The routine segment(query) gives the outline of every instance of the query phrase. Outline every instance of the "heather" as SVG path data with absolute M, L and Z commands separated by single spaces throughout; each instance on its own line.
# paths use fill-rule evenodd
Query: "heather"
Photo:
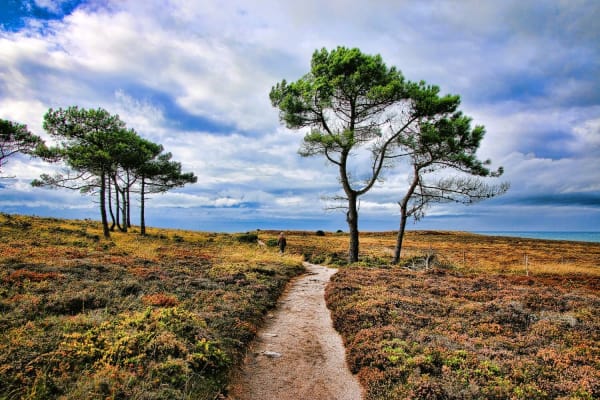
M 278 230 L 231 234 L 149 228 L 146 236 L 140 235 L 137 227 L 104 239 L 101 223 L 90 221 L 74 221 L 0 214 L 0 399 L 169 399 L 212 399 L 226 395 L 231 373 L 240 363 L 248 347 L 289 280 L 303 272 L 302 260 L 340 267 L 325 291 L 335 328 L 341 333 L 346 347 L 348 365 L 364 387 L 366 399 L 592 399 L 600 397 L 600 244 L 485 236 L 456 232 L 415 231 L 406 235 L 400 264 L 391 264 L 395 239 L 393 232 L 362 233 L 360 262 L 347 263 L 348 235 L 342 232 L 287 232 L 288 246 L 283 257 L 274 246 Z
M 89 221 L 72 221 L 1 214 L 0 219 L 0 384 L 0 399 L 90 399 L 105 398 L 168 399 L 213 399 L 225 390 L 231 368 L 239 362 L 267 311 L 272 308 L 290 278 L 302 272 L 301 259 L 296 256 L 280 256 L 275 250 L 248 243 L 243 235 L 148 229 L 148 236 L 137 235 L 135 228 L 128 233 L 115 233 L 108 239 L 103 238 L 101 224 Z
M 357 374 L 366 391 L 366 399 L 590 399 L 600 398 L 600 245 L 569 242 L 557 242 L 512 238 L 489 237 L 457 233 L 419 232 L 412 235 L 410 244 L 411 252 L 400 266 L 385 266 L 382 261 L 388 248 L 384 245 L 393 239 L 381 234 L 368 239 L 372 253 L 369 262 L 347 267 L 334 276 L 326 294 L 336 328 L 342 335 L 346 344 L 348 362 L 352 372 Z M 432 260 L 428 267 L 422 262 L 427 256 Z M 328 257 L 334 259 L 335 252 Z

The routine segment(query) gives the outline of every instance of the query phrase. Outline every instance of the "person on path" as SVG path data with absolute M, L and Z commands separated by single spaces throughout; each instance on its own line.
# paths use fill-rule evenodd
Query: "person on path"
M 287 244 L 284 232 L 281 232 L 279 235 L 277 242 L 277 244 L 280 250 L 280 253 L 283 254 L 285 250 L 286 244 Z

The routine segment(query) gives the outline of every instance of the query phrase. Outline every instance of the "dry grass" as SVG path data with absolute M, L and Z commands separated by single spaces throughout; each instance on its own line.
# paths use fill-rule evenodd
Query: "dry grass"
M 346 266 L 348 236 L 340 233 L 288 232 L 288 249 L 283 257 L 271 245 L 279 232 L 262 231 L 257 234 L 267 247 L 246 242 L 247 236 L 149 228 L 147 237 L 141 237 L 134 231 L 105 240 L 96 222 L 0 215 L 0 399 L 182 398 L 212 399 L 225 389 L 229 369 L 238 362 L 269 308 L 273 306 L 288 280 L 302 271 L 301 259 L 343 266 L 326 293 L 336 326 L 347 344 L 350 364 L 367 390 L 367 399 L 550 399 L 591 399 L 600 397 L 600 243 L 580 243 L 483 236 L 454 232 L 408 232 L 402 262 L 435 252 L 438 266 L 419 272 L 389 265 L 395 241 L 394 233 L 365 233 L 361 235 L 361 262 Z
M 99 223 L 0 214 L 0 399 L 109 399 L 126 398 L 149 399 L 213 399 L 226 388 L 229 371 L 241 358 L 267 310 L 273 307 L 288 280 L 303 271 L 301 257 L 290 254 L 281 257 L 275 250 L 240 241 L 236 235 L 157 229 L 148 229 L 148 237 L 140 237 L 135 231 L 125 234 L 115 232 L 110 240 L 103 239 Z
M 362 234 L 361 239 L 361 262 L 345 266 L 347 235 L 329 233 L 324 236 L 295 232 L 290 233 L 288 242 L 309 259 L 343 265 L 327 289 L 327 302 L 332 311 L 335 326 L 342 335 L 347 347 L 349 365 L 365 387 L 367 400 L 387 399 L 600 399 L 600 244 L 481 236 L 465 232 L 408 232 L 402 261 L 410 267 L 412 259 L 435 253 L 437 262 L 433 268 L 420 271 L 389 265 L 394 242 L 393 233 Z
M 464 232 L 422 231 L 408 231 L 405 237 L 402 255 L 402 259 L 406 260 L 431 252 L 435 253 L 439 262 L 465 272 L 476 272 L 522 274 L 526 273 L 525 257 L 527 257 L 527 269 L 530 274 L 571 274 L 576 273 L 600 275 L 600 243 L 575 242 L 478 235 Z M 323 237 L 311 232 L 288 232 L 288 244 L 290 251 L 302 254 L 307 258 L 320 262 L 328 262 L 344 265 L 347 258 L 348 234 L 326 233 Z M 362 233 L 360 239 L 362 265 L 385 265 L 391 263 L 395 242 L 395 232 L 384 232 L 382 233 Z M 265 237 L 275 237 L 275 232 L 262 232 Z

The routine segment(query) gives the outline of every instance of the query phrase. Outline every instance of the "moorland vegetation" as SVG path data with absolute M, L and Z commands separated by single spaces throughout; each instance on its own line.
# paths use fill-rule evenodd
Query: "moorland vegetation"
M 335 328 L 343 335 L 350 369 L 358 377 L 365 390 L 365 399 L 600 399 L 600 243 L 569 242 L 486 236 L 453 232 L 408 232 L 407 254 L 398 268 L 387 264 L 394 245 L 394 233 L 363 234 L 362 243 L 367 252 L 363 261 L 343 268 L 333 277 L 326 293 L 327 303 L 331 310 Z M 329 234 L 326 240 L 330 246 L 327 252 L 314 241 L 300 236 L 290 239 L 317 261 L 343 264 L 344 245 L 340 234 Z
M 221 234 L 150 228 L 147 236 L 118 233 L 104 239 L 101 223 L 0 214 L 0 362 L 0 399 L 77 399 L 118 398 L 163 399 L 167 398 L 212 399 L 225 394 L 231 370 L 240 362 L 252 338 L 289 280 L 303 271 L 302 260 L 340 266 L 325 295 L 335 326 L 344 339 L 350 370 L 358 375 L 367 399 L 594 399 L 600 394 L 600 244 L 483 236 L 456 232 L 407 232 L 405 256 L 399 266 L 391 263 L 395 241 L 394 232 L 361 234 L 365 255 L 358 263 L 348 264 L 346 255 L 348 235 L 342 232 L 287 232 L 288 248 L 282 257 L 274 246 L 278 231 L 260 231 L 241 234 Z
M 108 239 L 104 238 L 101 223 L 89 221 L 73 221 L 0 214 L 0 395 L 0 399 L 213 399 L 225 390 L 230 369 L 240 360 L 267 310 L 272 308 L 288 280 L 302 272 L 301 256 L 283 255 L 269 248 L 261 248 L 247 240 L 248 236 L 152 229 L 144 236 L 117 232 Z

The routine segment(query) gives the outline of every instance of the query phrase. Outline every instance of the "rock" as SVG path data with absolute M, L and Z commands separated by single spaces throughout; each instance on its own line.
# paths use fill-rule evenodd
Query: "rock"
M 263 352 L 263 356 L 264 355 L 271 358 L 277 358 L 281 357 L 281 353 L 279 353 L 272 351 L 267 351 Z

